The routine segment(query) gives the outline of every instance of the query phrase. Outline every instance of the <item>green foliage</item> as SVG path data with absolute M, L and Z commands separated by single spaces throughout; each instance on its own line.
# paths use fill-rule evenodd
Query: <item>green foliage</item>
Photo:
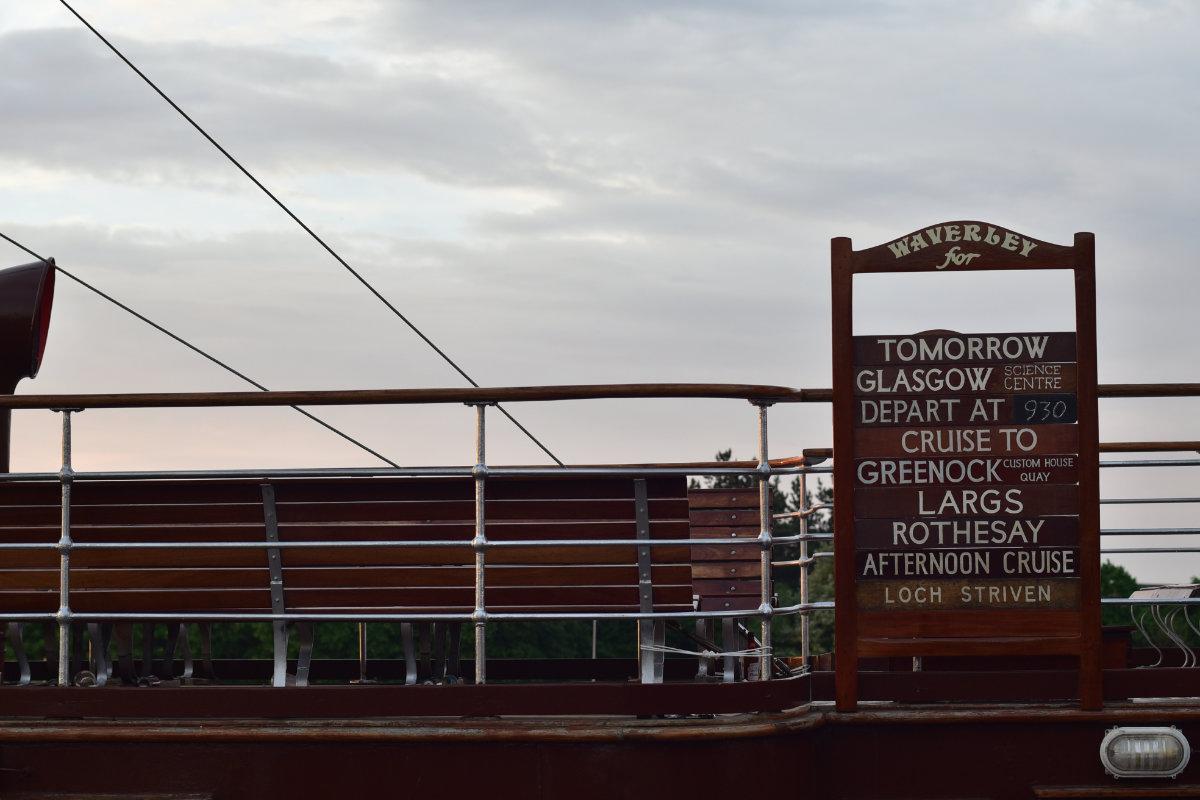
M 1136 579 L 1124 568 L 1106 560 L 1101 566 L 1101 597 L 1112 597 L 1127 598 L 1139 587 Z M 1130 624 L 1130 618 L 1128 609 L 1123 607 L 1107 607 L 1102 612 L 1102 623 L 1107 626 L 1121 625 L 1126 626 Z

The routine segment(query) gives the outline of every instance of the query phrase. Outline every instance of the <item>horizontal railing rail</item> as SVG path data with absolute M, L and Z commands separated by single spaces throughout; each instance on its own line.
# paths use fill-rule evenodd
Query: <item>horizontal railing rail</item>
M 382 468 L 350 468 L 191 470 L 123 471 L 84 471 L 72 473 L 74 481 L 102 481 L 240 479 L 340 477 L 472 477 L 475 467 L 450 466 L 444 467 Z M 704 463 L 693 466 L 571 466 L 535 467 L 489 467 L 488 477 L 560 477 L 570 475 L 601 477 L 758 476 L 758 467 L 730 467 L 723 461 L 721 467 Z M 58 482 L 58 472 L 35 473 L 0 473 L 0 480 L 26 482 Z M 829 472 L 825 467 L 785 466 L 771 466 L 771 475 L 794 475 L 803 472 Z
M 1105 605 L 1124 606 L 1195 606 L 1200 605 L 1200 597 L 1192 598 L 1174 598 L 1170 599 L 1158 598 L 1149 598 L 1119 597 L 1117 598 L 1101 598 L 1101 603 Z
M 471 541 L 459 539 L 451 540 L 438 539 L 434 540 L 342 540 L 274 542 L 215 541 L 143 542 L 74 542 L 70 548 L 77 550 L 172 549 L 300 549 L 306 548 L 329 549 L 459 547 L 469 549 L 474 547 Z M 487 549 L 500 549 L 555 547 L 594 547 L 650 545 L 656 547 L 669 546 L 712 547 L 714 539 L 547 539 L 543 540 L 508 540 L 487 542 Z M 60 549 L 58 543 L 0 543 L 0 550 Z M 792 544 L 811 537 L 794 536 L 773 537 L 772 545 Z
M 275 613 L 237 612 L 70 612 L 69 619 L 76 622 L 131 621 L 187 621 L 232 622 L 316 621 L 335 622 L 475 622 L 478 616 L 473 612 L 446 612 L 428 613 L 420 612 L 384 613 L 296 612 Z M 679 620 L 741 618 L 749 616 L 789 616 L 811 610 L 833 609 L 832 602 L 801 603 L 773 608 L 768 612 L 737 610 L 688 611 L 568 612 L 487 612 L 487 619 L 493 621 L 518 621 L 647 620 Z M 54 612 L 22 612 L 2 615 L 6 621 L 54 621 L 62 618 Z

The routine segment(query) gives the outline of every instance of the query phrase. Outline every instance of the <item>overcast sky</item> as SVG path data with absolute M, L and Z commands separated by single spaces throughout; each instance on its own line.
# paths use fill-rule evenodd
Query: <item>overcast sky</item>
M 1037 2 L 483 2 L 78 0 L 77 7 L 484 385 L 673 381 L 830 385 L 828 239 L 849 234 L 860 249 L 943 219 L 984 219 L 1040 239 L 1068 243 L 1079 229 L 1097 233 L 1101 382 L 1197 381 L 1196 274 L 1198 14 L 1193 3 L 1068 0 Z M 53 0 L 0 3 L 0 228 L 275 389 L 456 386 L 462 381 Z M 77 467 L 369 465 L 373 460 L 287 409 L 234 411 L 89 411 L 77 420 Z M 223 390 L 244 388 L 230 376 L 68 282 L 61 280 L 42 374 L 20 392 Z M 566 462 L 704 459 L 727 446 L 748 457 L 754 446 L 753 409 L 739 402 L 651 401 L 511 407 Z M 940 327 L 997 332 L 1071 327 L 1069 286 L 1012 278 L 863 285 L 856 313 L 865 331 L 895 333 Z M 466 463 L 471 457 L 470 411 L 450 408 L 328 409 L 319 413 L 403 464 Z M 1102 440 L 1200 439 L 1199 401 L 1103 401 Z M 800 406 L 773 411 L 773 455 L 831 444 L 828 407 Z M 58 424 L 47 411 L 15 416 L 14 469 L 54 468 Z M 1197 494 L 1195 470 L 1105 472 L 1106 495 Z M 1105 513 L 1105 524 L 1197 524 L 1197 505 Z M 489 430 L 495 462 L 536 463 L 539 451 L 499 419 Z M 1200 571 L 1192 558 L 1126 557 L 1139 578 L 1182 579 Z M 0 242 L 0 263 L 30 260 Z

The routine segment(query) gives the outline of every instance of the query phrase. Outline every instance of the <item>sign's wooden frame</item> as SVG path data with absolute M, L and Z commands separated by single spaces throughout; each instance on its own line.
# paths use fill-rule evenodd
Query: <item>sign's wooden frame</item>
M 1001 246 L 1006 229 L 976 221 L 956 221 L 928 227 L 875 247 L 855 252 L 848 236 L 831 240 L 834 463 L 835 619 L 836 704 L 839 711 L 854 711 L 857 705 L 858 660 L 865 657 L 963 655 L 1072 655 L 1079 657 L 1079 698 L 1083 710 L 1100 709 L 1102 702 L 1099 523 L 1099 480 L 1096 335 L 1095 249 L 1093 233 L 1077 232 L 1071 247 L 1018 236 L 1021 246 L 1014 249 Z M 1074 276 L 1078 414 L 1080 610 L 955 611 L 859 613 L 856 600 L 854 486 L 853 277 L 858 274 L 913 272 L 965 271 L 1070 269 Z M 968 225 L 976 231 L 997 231 L 997 240 L 968 245 L 960 237 Z M 915 240 L 928 246 L 898 256 L 895 244 Z M 952 256 L 967 248 L 982 251 L 960 266 Z M 953 241 L 932 242 L 932 238 L 948 238 L 940 233 L 956 227 L 960 235 Z M 1019 252 L 1032 242 L 1025 255 Z

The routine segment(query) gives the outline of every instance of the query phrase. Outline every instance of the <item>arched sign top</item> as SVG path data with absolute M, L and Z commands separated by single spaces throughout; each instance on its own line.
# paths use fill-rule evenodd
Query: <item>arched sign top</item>
M 877 246 L 853 252 L 847 266 L 852 273 L 893 272 L 954 272 L 1011 269 L 1066 269 L 1075 266 L 1074 252 L 1081 243 L 1081 237 L 1091 240 L 1091 233 L 1076 233 L 1074 246 L 1056 244 L 1037 239 L 997 224 L 979 221 L 961 220 L 939 223 L 921 228 Z

